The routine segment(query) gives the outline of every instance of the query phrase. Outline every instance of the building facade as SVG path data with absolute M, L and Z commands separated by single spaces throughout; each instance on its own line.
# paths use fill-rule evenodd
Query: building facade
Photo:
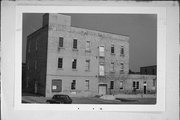
M 132 88 L 135 84 L 127 81 L 132 81 L 132 76 L 128 75 L 129 69 L 129 37 L 127 36 L 108 33 L 80 28 L 74 27 L 71 26 L 71 17 L 66 15 L 58 14 L 44 14 L 43 19 L 43 24 L 41 28 L 28 36 L 27 39 L 26 60 L 27 68 L 26 88 L 35 93 L 40 94 L 44 96 L 49 97 L 59 93 L 67 94 L 71 96 L 91 96 L 109 94 L 115 94 L 128 92 L 132 91 L 133 93 L 134 89 L 126 87 L 126 83 L 131 84 Z
M 157 73 L 157 66 L 155 65 L 151 66 L 148 66 L 140 67 L 140 74 L 147 75 L 156 75 Z

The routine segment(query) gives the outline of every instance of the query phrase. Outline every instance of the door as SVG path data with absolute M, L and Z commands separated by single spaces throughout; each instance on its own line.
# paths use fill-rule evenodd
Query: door
M 107 85 L 105 84 L 100 84 L 99 87 L 99 95 L 105 95 L 107 91 Z
M 146 94 L 146 86 L 144 86 L 144 94 Z

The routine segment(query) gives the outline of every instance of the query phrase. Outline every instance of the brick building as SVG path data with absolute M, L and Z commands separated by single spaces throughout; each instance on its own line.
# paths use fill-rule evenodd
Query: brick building
M 156 65 L 152 65 L 154 66 L 148 66 L 140 67 L 140 74 L 147 75 L 156 75 L 157 71 L 156 68 L 157 70 Z
M 27 66 L 26 79 L 26 88 L 35 93 L 41 94 L 47 97 L 51 96 L 58 93 L 62 93 L 67 94 L 71 96 L 90 96 L 108 94 L 126 93 L 133 92 L 133 87 L 138 85 L 132 81 L 138 77 L 132 77 L 132 75 L 128 75 L 129 69 L 129 37 L 127 36 L 108 33 L 80 28 L 74 27 L 71 26 L 71 17 L 66 15 L 58 14 L 44 14 L 43 19 L 43 24 L 41 28 L 28 36 L 27 38 L 26 61 Z M 131 88 L 127 87 L 131 85 Z

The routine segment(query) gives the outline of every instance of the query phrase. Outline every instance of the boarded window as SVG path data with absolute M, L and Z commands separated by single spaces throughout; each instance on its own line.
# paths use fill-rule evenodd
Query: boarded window
M 99 49 L 99 55 L 100 57 L 104 57 L 105 55 L 105 50 L 104 46 L 100 46 Z
M 90 41 L 86 41 L 86 51 L 90 51 Z
M 64 43 L 63 37 L 59 37 L 59 47 L 63 47 L 63 41 Z
M 71 89 L 74 90 L 76 89 L 76 80 L 73 80 L 71 84 Z
M 120 89 L 123 89 L 123 81 L 120 81 L 119 85 Z
M 58 68 L 62 68 L 63 66 L 63 58 L 58 58 Z
M 110 71 L 113 72 L 115 71 L 115 66 L 114 62 L 111 62 Z
M 73 59 L 72 62 L 72 69 L 76 69 L 77 65 L 77 59 Z
M 52 80 L 52 92 L 62 92 L 62 80 L 56 79 L 54 80 Z
M 85 84 L 86 90 L 89 90 L 89 80 L 85 80 Z
M 77 49 L 77 39 L 73 39 L 73 49 Z
M 100 65 L 99 68 L 99 74 L 100 76 L 104 76 L 104 65 Z

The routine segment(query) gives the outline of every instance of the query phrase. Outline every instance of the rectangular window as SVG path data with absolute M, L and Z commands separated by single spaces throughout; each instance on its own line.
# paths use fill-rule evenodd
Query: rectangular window
M 123 89 L 123 81 L 120 81 L 119 85 L 120 89 Z
M 125 47 L 121 46 L 120 55 L 123 56 L 124 56 L 124 48 Z
M 76 69 L 77 65 L 77 59 L 73 59 L 72 62 L 72 69 Z
M 111 54 L 114 54 L 114 44 L 112 44 L 111 47 Z
M 90 51 L 90 41 L 86 41 L 86 51 Z
M 110 71 L 112 72 L 116 71 L 115 70 L 114 62 L 111 62 L 111 66 Z
M 71 90 L 75 90 L 76 88 L 76 80 L 73 80 L 71 84 Z
M 101 64 L 99 67 L 99 74 L 100 76 L 104 76 L 104 65 Z
M 89 90 L 89 80 L 85 80 L 85 84 L 86 90 Z
M 29 61 L 27 61 L 27 68 L 29 71 Z
M 114 89 L 114 81 L 110 81 L 110 89 Z
M 99 55 L 100 57 L 104 57 L 105 55 L 105 50 L 104 46 L 100 46 L 99 49 Z
M 73 39 L 73 49 L 77 49 L 77 39 Z
M 62 92 L 62 80 L 56 79 L 58 80 L 54 79 L 56 80 L 52 80 L 52 92 Z
M 86 60 L 86 64 L 85 62 L 86 66 L 85 64 L 85 70 L 88 71 L 90 70 L 90 60 Z
M 62 68 L 63 66 L 63 58 L 58 58 L 58 68 Z
M 139 89 L 139 81 L 133 81 L 133 89 Z
M 59 47 L 63 47 L 63 37 L 59 37 Z
M 124 63 L 119 64 L 121 65 L 120 68 L 120 73 L 124 73 Z

